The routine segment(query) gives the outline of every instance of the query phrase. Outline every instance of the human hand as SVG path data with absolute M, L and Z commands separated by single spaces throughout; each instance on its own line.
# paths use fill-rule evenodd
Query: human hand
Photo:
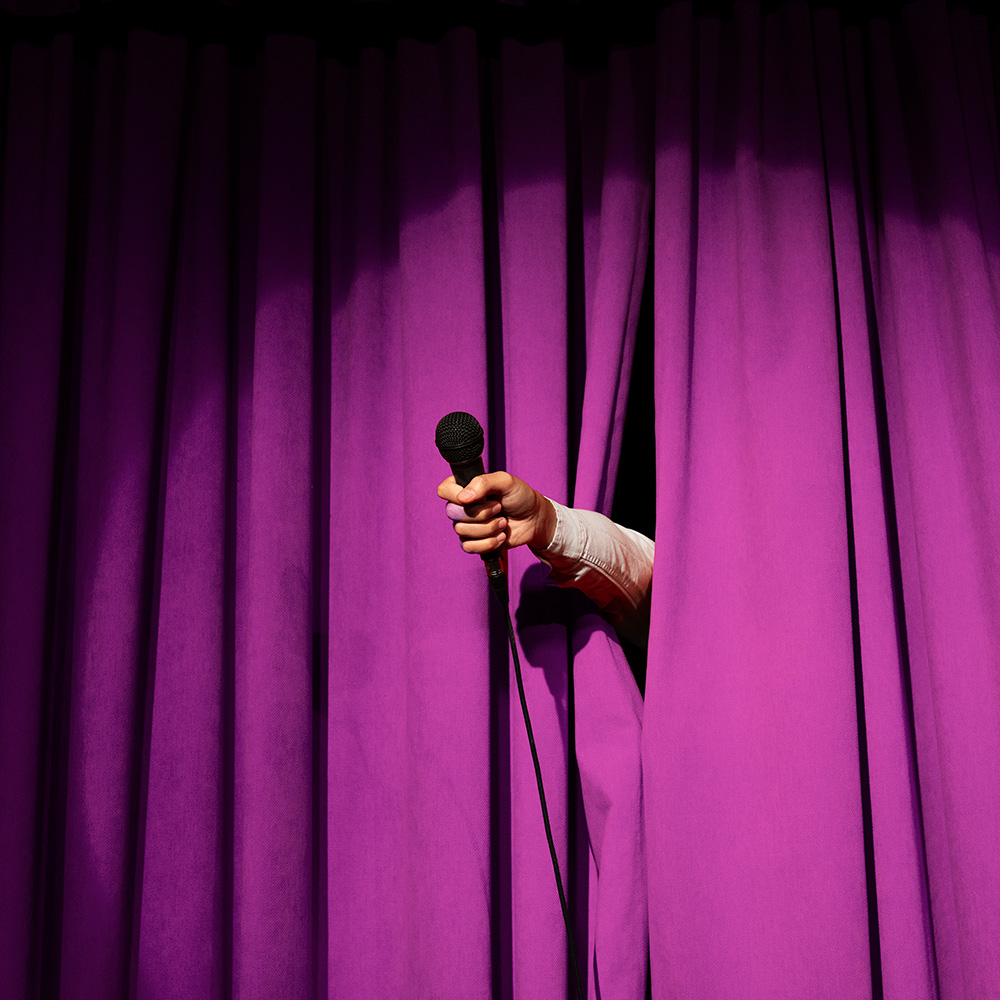
M 555 511 L 550 501 L 522 480 L 502 471 L 477 476 L 464 488 L 459 486 L 451 475 L 438 486 L 438 495 L 448 502 L 446 512 L 453 521 L 464 551 L 475 554 L 489 553 L 504 546 L 515 547 L 526 544 L 537 549 L 543 549 L 551 542 L 556 526 Z

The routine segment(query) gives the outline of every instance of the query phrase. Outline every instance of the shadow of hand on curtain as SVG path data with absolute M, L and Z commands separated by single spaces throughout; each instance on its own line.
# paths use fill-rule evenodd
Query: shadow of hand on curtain
M 549 651 L 554 642 L 569 642 L 569 633 L 563 631 L 571 628 L 574 648 L 583 649 L 594 635 L 606 633 L 595 605 L 582 593 L 561 588 L 549 582 L 547 566 L 538 562 L 524 573 L 515 616 L 515 631 L 526 660 L 533 668 L 542 670 L 557 709 L 564 746 L 569 750 L 567 688 L 562 676 L 565 657 L 554 657 Z M 558 634 L 553 626 L 560 626 Z

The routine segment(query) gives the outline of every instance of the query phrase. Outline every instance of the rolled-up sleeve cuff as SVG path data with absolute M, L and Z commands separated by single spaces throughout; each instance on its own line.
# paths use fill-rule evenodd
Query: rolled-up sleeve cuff
M 640 533 L 620 526 L 599 513 L 565 507 L 551 500 L 556 514 L 556 528 L 550 544 L 544 550 L 534 550 L 536 555 L 551 567 L 550 578 L 560 586 L 572 586 L 584 591 L 618 629 L 635 641 L 643 641 L 642 636 L 648 634 L 649 594 L 651 585 L 654 548 L 653 541 Z

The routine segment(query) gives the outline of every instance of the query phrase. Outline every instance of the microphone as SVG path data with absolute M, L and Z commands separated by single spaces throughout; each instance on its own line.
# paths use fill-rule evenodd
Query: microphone
M 475 417 L 463 410 L 446 414 L 438 423 L 435 434 L 435 442 L 443 458 L 449 463 L 456 482 L 463 487 L 476 477 L 485 473 L 481 455 L 484 448 L 484 435 L 483 428 Z M 503 606 L 509 601 L 507 580 L 503 559 L 498 551 L 481 554 L 491 587 Z

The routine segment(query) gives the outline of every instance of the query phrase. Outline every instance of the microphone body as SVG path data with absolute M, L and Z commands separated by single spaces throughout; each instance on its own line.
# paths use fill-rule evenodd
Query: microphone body
M 484 447 L 484 434 L 481 426 L 474 416 L 462 411 L 455 411 L 444 416 L 437 425 L 435 439 L 437 447 L 450 466 L 457 485 L 464 487 L 473 479 L 485 473 L 481 455 Z M 481 554 L 491 587 L 503 605 L 507 605 L 509 598 L 504 558 L 499 551 Z

